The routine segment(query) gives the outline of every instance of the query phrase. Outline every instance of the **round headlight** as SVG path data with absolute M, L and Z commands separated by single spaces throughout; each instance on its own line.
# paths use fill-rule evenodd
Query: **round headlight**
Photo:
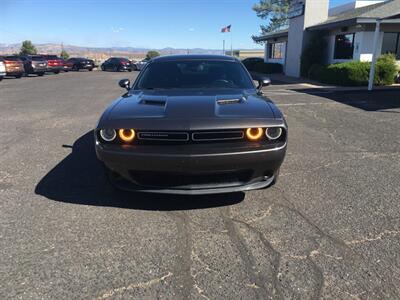
M 267 128 L 265 132 L 267 138 L 271 140 L 275 140 L 279 138 L 281 136 L 282 132 L 282 128 L 280 127 L 269 127 L 271 128 Z
M 121 140 L 123 140 L 125 142 L 131 142 L 135 137 L 135 131 L 132 129 L 119 129 L 118 134 Z
M 262 137 L 263 133 L 263 129 L 261 128 L 248 128 L 246 131 L 246 135 L 248 139 L 252 141 L 256 141 L 260 139 Z
M 101 130 L 100 131 L 100 135 L 103 140 L 108 142 L 113 141 L 116 137 L 116 131 L 113 129 L 103 129 Z

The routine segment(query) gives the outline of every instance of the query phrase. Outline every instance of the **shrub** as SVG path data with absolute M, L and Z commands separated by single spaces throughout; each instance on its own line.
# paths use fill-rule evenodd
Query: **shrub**
M 309 76 L 307 77 L 314 80 L 318 80 L 321 78 L 319 78 L 322 71 L 322 70 L 326 67 L 320 64 L 313 64 L 310 68 L 307 75 Z
M 392 54 L 386 54 L 381 56 L 377 59 L 377 60 L 375 72 L 375 83 L 379 85 L 389 85 L 394 83 L 395 82 L 396 76 L 398 73 L 395 56 Z
M 146 59 L 149 60 L 155 57 L 161 56 L 159 55 L 161 54 L 157 51 L 150 50 L 152 51 L 148 51 L 146 55 Z
M 283 68 L 282 64 L 276 63 L 270 63 L 258 62 L 253 65 L 254 66 L 249 66 L 247 71 L 254 72 L 269 74 L 276 73 L 281 73 L 283 72 Z
M 308 73 L 309 78 L 325 83 L 330 84 L 346 86 L 362 86 L 368 84 L 371 63 L 367 62 L 353 61 L 348 62 L 333 64 L 327 66 L 323 66 L 316 64 L 312 65 L 309 70 Z M 377 59 L 374 80 L 374 84 L 381 85 L 389 85 L 394 83 L 397 72 L 397 65 L 394 56 L 390 55 L 383 55 Z

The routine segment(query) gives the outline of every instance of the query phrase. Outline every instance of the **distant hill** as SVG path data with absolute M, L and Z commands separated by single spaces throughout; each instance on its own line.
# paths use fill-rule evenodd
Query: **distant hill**
M 179 54 L 184 54 L 189 53 L 194 54 L 222 54 L 222 50 L 197 48 L 191 49 L 184 49 L 168 47 L 160 49 L 139 48 L 133 47 L 86 47 L 70 45 L 63 45 L 64 49 L 72 56 L 83 56 L 101 60 L 110 56 L 122 56 L 139 59 L 143 58 L 148 50 L 158 50 L 162 55 Z M 35 44 L 35 46 L 38 50 L 38 53 L 47 54 L 59 54 L 61 51 L 61 45 L 59 44 L 47 43 L 49 44 Z M 18 53 L 22 43 L 10 44 L 0 44 L 0 54 L 11 54 Z

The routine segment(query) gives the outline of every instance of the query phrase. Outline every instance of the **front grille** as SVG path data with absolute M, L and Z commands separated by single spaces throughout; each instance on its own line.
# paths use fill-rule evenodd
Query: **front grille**
M 196 132 L 192 133 L 192 140 L 195 141 L 209 141 L 228 140 L 232 140 L 243 139 L 244 135 L 243 131 L 211 131 L 209 132 Z
M 160 143 L 169 142 L 193 143 L 206 142 L 210 142 L 237 140 L 242 140 L 244 137 L 244 132 L 241 130 L 227 130 L 223 131 L 217 130 L 219 131 L 193 131 L 185 132 L 169 131 L 171 132 L 163 131 L 139 131 L 137 136 L 139 141 L 146 142 L 162 142 Z
M 189 134 L 186 132 L 139 132 L 138 135 L 138 139 L 142 140 L 161 141 L 189 141 Z
M 133 181 L 140 185 L 153 187 L 166 188 L 179 188 L 183 189 L 188 188 L 209 188 L 221 186 L 236 186 L 245 184 L 249 181 L 253 173 L 251 170 L 241 170 L 217 172 L 200 174 L 196 174 L 172 172 L 164 172 L 142 171 L 132 170 L 129 172 Z

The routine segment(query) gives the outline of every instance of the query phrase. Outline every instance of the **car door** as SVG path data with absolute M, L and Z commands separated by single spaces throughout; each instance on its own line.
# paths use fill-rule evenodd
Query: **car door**
M 104 62 L 104 66 L 105 70 L 110 70 L 111 66 L 112 59 L 111 58 L 109 59 Z

